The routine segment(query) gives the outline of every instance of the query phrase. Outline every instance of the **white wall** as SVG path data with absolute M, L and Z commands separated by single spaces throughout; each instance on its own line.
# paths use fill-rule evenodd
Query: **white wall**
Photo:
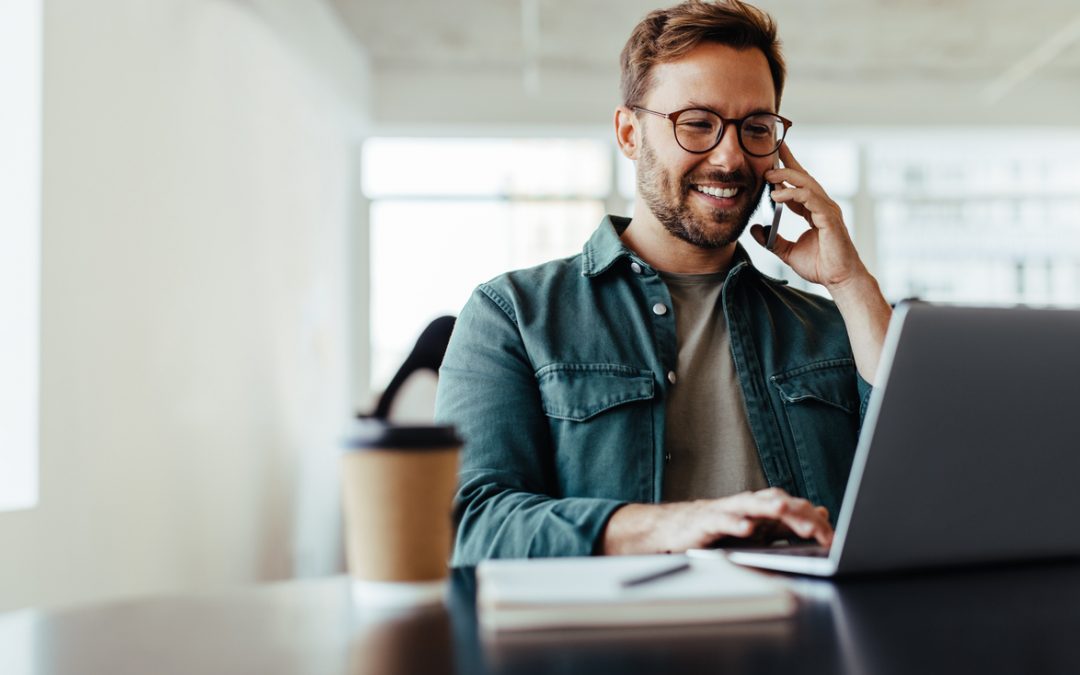
M 0 514 L 0 609 L 85 602 L 130 595 L 215 587 L 327 570 L 337 558 L 333 540 L 336 440 L 350 403 L 348 252 L 356 176 L 355 147 L 366 120 L 367 62 L 321 1 L 261 0 L 48 0 L 45 11 L 41 456 L 41 502 L 35 510 Z

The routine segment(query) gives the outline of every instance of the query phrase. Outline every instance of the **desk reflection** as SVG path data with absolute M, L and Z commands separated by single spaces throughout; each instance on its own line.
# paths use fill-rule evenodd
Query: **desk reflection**
M 710 673 L 839 673 L 891 675 L 895 673 L 1079 673 L 1080 659 L 1080 564 L 1074 562 L 936 572 L 832 582 L 780 577 L 799 597 L 794 616 L 780 621 L 655 629 L 480 635 L 476 621 L 474 576 L 472 569 L 454 570 L 447 605 L 393 616 L 354 604 L 347 577 L 295 581 L 231 591 L 135 600 L 55 611 L 25 611 L 0 615 L 0 671 L 3 675 L 138 674 L 166 675 L 259 673 L 263 675 L 395 675 L 405 673 L 478 675 Z
M 787 620 L 705 626 L 487 634 L 469 636 L 479 646 L 483 669 L 468 671 L 507 675 L 611 672 L 640 674 L 694 672 L 897 674 L 974 672 L 983 673 L 1080 673 L 1080 641 L 1072 637 L 1080 627 L 1080 568 L 1074 563 L 1046 563 L 1042 564 L 913 573 L 895 576 L 833 581 L 775 575 L 798 596 L 798 612 Z M 463 586 L 463 597 L 473 592 Z
M 354 623 L 355 629 L 349 643 L 348 675 L 409 675 L 420 673 L 435 675 L 451 675 L 457 672 L 453 656 L 455 651 L 450 615 L 445 607 L 439 606 L 394 614 L 384 614 L 361 618 Z
M 1080 673 L 1080 642 L 1075 636 L 1080 627 L 1080 570 L 1075 563 L 1038 564 L 922 573 L 890 578 L 861 579 L 835 583 L 819 582 L 832 589 L 829 600 L 848 672 L 875 674 L 945 672 L 1000 673 Z

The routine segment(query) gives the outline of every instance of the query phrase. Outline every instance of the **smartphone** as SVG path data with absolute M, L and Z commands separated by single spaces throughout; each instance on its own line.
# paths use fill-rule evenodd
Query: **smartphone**
M 771 250 L 774 248 L 783 209 L 783 204 L 775 204 L 772 223 L 769 229 L 766 244 L 766 249 Z M 774 162 L 773 168 L 778 169 L 782 167 L 778 155 Z M 774 189 L 777 186 L 773 185 Z

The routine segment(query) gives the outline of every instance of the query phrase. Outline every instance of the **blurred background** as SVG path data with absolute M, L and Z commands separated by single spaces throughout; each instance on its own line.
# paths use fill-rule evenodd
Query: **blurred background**
M 611 124 L 618 98 L 618 55 L 632 27 L 658 3 L 635 0 L 401 0 L 2 0 L 0 12 L 0 611 L 38 605 L 55 606 L 340 572 L 336 447 L 349 414 L 371 407 L 429 320 L 458 311 L 475 285 L 505 270 L 577 253 L 604 213 L 631 214 L 634 167 L 615 151 Z M 1076 306 L 1080 301 L 1080 8 L 1074 0 L 761 0 L 779 24 L 790 75 L 781 112 L 796 122 L 787 139 L 794 153 L 841 205 L 860 251 L 892 302 L 910 296 L 953 302 Z M 751 241 L 747 247 L 762 270 L 802 285 Z M 789 213 L 781 228 L 791 238 L 801 229 Z

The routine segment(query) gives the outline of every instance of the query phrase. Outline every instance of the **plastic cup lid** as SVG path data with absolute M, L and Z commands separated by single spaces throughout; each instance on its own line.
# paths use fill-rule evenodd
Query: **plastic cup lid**
M 399 425 L 373 418 L 362 418 L 354 421 L 348 432 L 344 442 L 345 448 L 349 450 L 384 449 L 417 450 L 432 450 L 460 446 L 463 442 L 452 425 Z

